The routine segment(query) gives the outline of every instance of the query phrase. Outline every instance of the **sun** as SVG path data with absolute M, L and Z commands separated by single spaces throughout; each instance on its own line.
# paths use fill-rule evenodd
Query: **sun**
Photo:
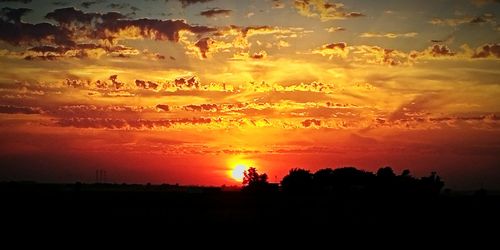
M 231 177 L 235 180 L 239 182 L 242 182 L 244 177 L 244 173 L 248 168 L 248 166 L 241 164 L 235 165 L 231 172 Z
M 249 169 L 249 168 L 254 166 L 254 162 L 250 160 L 246 159 L 242 157 L 235 157 L 228 160 L 228 165 L 227 174 L 229 178 L 241 184 L 244 178 L 244 172 Z

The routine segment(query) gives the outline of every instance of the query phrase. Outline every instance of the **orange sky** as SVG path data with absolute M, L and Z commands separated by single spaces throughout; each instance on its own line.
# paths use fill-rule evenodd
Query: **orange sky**
M 358 1 L 330 2 L 322 0 L 264 1 L 179 0 L 142 2 L 105 0 L 101 1 L 71 1 L 45 5 L 35 1 L 5 1 L 0 3 L 0 162 L 0 180 L 75 181 L 94 181 L 95 169 L 106 169 L 109 181 L 194 184 L 205 185 L 238 184 L 227 174 L 229 170 L 241 161 L 269 174 L 271 181 L 280 180 L 290 168 L 301 167 L 314 171 L 320 168 L 353 165 L 371 171 L 388 164 L 398 171 L 408 168 L 418 177 L 436 170 L 451 188 L 500 187 L 500 104 L 500 31 L 498 21 L 500 6 L 497 1 L 475 0 L 451 1 Z

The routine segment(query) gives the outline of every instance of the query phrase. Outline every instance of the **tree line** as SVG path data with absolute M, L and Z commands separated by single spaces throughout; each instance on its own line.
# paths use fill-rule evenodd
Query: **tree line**
M 313 193 L 326 194 L 398 194 L 407 195 L 411 194 L 420 195 L 438 195 L 445 184 L 435 172 L 431 172 L 429 176 L 418 178 L 411 175 L 409 170 L 403 170 L 398 176 L 391 167 L 382 167 L 375 173 L 358 169 L 354 167 L 344 167 L 334 169 L 330 168 L 321 169 L 313 173 L 309 170 L 298 168 L 291 169 L 287 175 L 281 180 L 279 187 L 275 184 L 269 183 L 267 174 L 259 174 L 256 168 L 250 168 L 244 173 L 243 188 L 243 192 L 258 192 L 258 193 L 279 191 L 292 194 L 309 194 Z

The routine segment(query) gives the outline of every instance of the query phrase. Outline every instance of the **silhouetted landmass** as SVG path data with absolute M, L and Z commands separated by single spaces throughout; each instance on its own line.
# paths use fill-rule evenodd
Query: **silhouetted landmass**
M 152 185 L 110 184 L 102 183 L 46 184 L 30 182 L 0 182 L 0 217 L 1 222 L 28 223 L 37 222 L 41 225 L 58 221 L 74 224 L 83 223 L 99 225 L 109 225 L 110 221 L 124 223 L 135 221 L 149 222 L 167 227 L 182 225 L 194 226 L 249 225 L 258 226 L 271 225 L 282 228 L 309 230 L 313 226 L 327 230 L 357 230 L 364 229 L 377 230 L 388 227 L 395 229 L 422 228 L 440 233 L 446 230 L 480 230 L 497 226 L 500 221 L 500 197 L 483 189 L 465 194 L 446 189 L 442 191 L 444 183 L 435 172 L 424 178 L 413 177 L 407 169 L 398 175 L 388 167 L 373 173 L 350 167 L 334 169 L 322 169 L 313 173 L 303 169 L 293 169 L 282 180 L 280 185 L 268 182 L 267 175 L 258 173 L 254 168 L 246 172 L 244 188 L 228 187 L 206 187 L 171 185 Z

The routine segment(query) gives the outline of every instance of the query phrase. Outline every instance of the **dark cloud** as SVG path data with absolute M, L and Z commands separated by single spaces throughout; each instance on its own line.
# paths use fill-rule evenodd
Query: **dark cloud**
M 298 13 L 304 16 L 311 17 L 319 17 L 322 21 L 335 20 L 350 18 L 361 17 L 366 16 L 359 12 L 348 12 L 345 8 L 344 4 L 340 3 L 332 3 L 325 0 L 317 0 L 313 1 L 309 0 L 295 0 L 293 4 Z
M 97 1 L 85 1 L 87 2 L 82 2 L 81 5 L 83 8 L 87 8 L 87 9 L 93 5 L 97 4 L 99 2 Z
M 112 75 L 109 77 L 109 81 L 110 79 L 115 89 L 120 89 L 126 84 L 117 80 L 118 76 L 116 75 Z
M 493 57 L 500 58 L 500 43 L 496 43 L 498 44 L 486 44 L 476 50 L 476 51 L 472 56 L 472 58 L 482 58 Z
M 167 20 L 145 19 L 140 19 L 136 20 L 119 20 L 103 23 L 98 29 L 98 38 L 112 40 L 118 38 L 118 32 L 129 28 L 138 28 L 140 31 L 140 35 L 145 39 L 166 40 L 178 42 L 179 38 L 179 32 L 183 30 L 189 31 L 200 34 L 214 31 L 217 29 L 204 26 L 192 26 L 188 24 L 183 20 Z M 111 36 L 108 36 L 109 32 L 111 32 Z
M 189 31 L 199 35 L 216 31 L 216 28 L 201 26 L 190 25 L 183 20 L 133 19 L 129 19 L 125 16 L 117 12 L 97 13 L 87 13 L 72 7 L 57 9 L 48 13 L 44 16 L 57 24 L 45 23 L 32 24 L 21 22 L 22 16 L 31 10 L 23 8 L 20 9 L 2 8 L 0 15 L 0 40 L 18 46 L 35 46 L 25 52 L 23 57 L 28 60 L 38 59 L 51 60 L 66 57 L 84 58 L 91 56 L 88 52 L 92 50 L 101 49 L 112 56 L 123 57 L 139 54 L 135 49 L 117 44 L 120 39 L 142 39 L 165 40 L 177 42 L 179 38 L 179 31 Z M 156 59 L 166 59 L 161 55 L 156 55 Z M 130 37 L 124 37 L 123 34 L 131 34 Z M 87 43 L 81 44 L 84 39 Z
M 266 57 L 267 55 L 268 54 L 264 51 L 260 51 L 262 52 L 257 52 L 251 55 L 250 57 L 253 59 L 262 59 Z
M 496 23 L 494 14 L 490 13 L 485 13 L 475 17 L 467 16 L 463 16 L 451 18 L 433 18 L 428 22 L 434 25 L 445 25 L 454 27 L 466 24 L 479 24 L 488 23 L 493 26 L 497 24 Z
M 9 114 L 41 114 L 41 110 L 38 108 L 27 107 L 23 107 L 7 105 L 0 105 L 0 113 Z
M 436 57 L 441 56 L 453 56 L 457 53 L 450 51 L 452 50 L 445 45 L 439 45 L 437 44 L 432 46 L 429 52 L 432 56 Z
M 70 8 L 65 8 L 57 9 L 49 13 L 44 17 L 55 21 L 62 25 L 79 24 L 87 25 L 91 25 L 95 21 L 99 21 L 105 25 L 109 22 L 114 22 L 121 18 L 125 18 L 125 16 L 117 12 L 109 12 L 104 14 L 98 13 L 86 13 L 82 11 L 76 9 L 72 7 L 68 7 Z
M 191 88 L 198 89 L 200 86 L 200 84 L 198 80 L 194 75 L 193 77 L 187 78 L 178 78 L 174 80 L 174 82 L 175 86 L 179 89 L 193 89 Z
M 495 16 L 493 14 L 489 13 L 486 13 L 482 15 L 474 18 L 471 20 L 470 21 L 471 24 L 491 23 L 495 23 Z
M 0 0 L 0 2 L 17 2 L 27 4 L 27 3 L 31 3 L 33 1 L 31 0 Z
M 28 13 L 32 11 L 32 9 L 24 8 L 15 9 L 7 7 L 1 9 L 0 14 L 2 21 L 7 22 L 20 23 L 21 21 L 21 17 Z
M 167 128 L 171 127 L 175 125 L 197 125 L 210 124 L 213 120 L 209 118 L 187 118 L 171 119 L 157 120 L 135 119 L 125 119 L 103 118 L 87 118 L 73 117 L 71 118 L 66 118 L 56 119 L 54 125 L 64 127 L 86 128 L 105 129 L 136 129 L 140 130 L 147 129 L 163 128 Z
M 183 8 L 185 8 L 189 6 L 190 5 L 192 5 L 198 3 L 204 3 L 214 1 L 212 0 L 179 0 L 179 2 L 181 2 Z
M 344 16 L 347 17 L 364 17 L 365 15 L 359 12 L 351 12 L 349 13 L 348 13 Z
M 64 1 L 56 1 L 51 3 L 55 6 L 60 6 L 62 7 L 67 6 L 71 3 Z
M 219 109 L 218 105 L 214 104 L 203 104 L 199 105 L 187 105 L 182 108 L 187 111 L 194 111 L 199 112 L 206 111 L 215 112 L 219 111 Z
M 144 89 L 152 89 L 156 90 L 159 86 L 159 84 L 151 81 L 137 80 L 135 80 L 135 83 L 137 87 Z
M 203 58 L 207 58 L 207 53 L 209 50 L 210 46 L 213 42 L 214 41 L 210 38 L 208 37 L 198 40 L 195 44 L 195 46 L 199 48 L 200 53 L 202 57 Z
M 337 48 L 343 50 L 347 47 L 347 44 L 344 42 L 340 42 L 338 43 L 333 43 L 325 45 L 324 48 L 329 49 L 333 49 Z
M 168 112 L 169 111 L 170 111 L 169 105 L 163 104 L 159 104 L 155 106 L 157 107 L 156 108 L 160 110 Z
M 70 117 L 89 118 L 107 118 L 118 117 L 128 119 L 138 119 L 142 112 L 152 111 L 153 109 L 141 106 L 133 106 L 111 105 L 103 105 L 81 104 L 76 104 L 74 105 L 66 105 L 56 106 L 48 105 L 43 109 L 43 113 L 51 116 L 55 118 L 66 118 Z
M 231 14 L 232 10 L 224 9 L 214 8 L 212 9 L 211 9 L 200 12 L 200 15 L 211 18 L 213 17 L 220 16 L 228 16 Z
M 413 59 L 424 57 L 442 57 L 446 56 L 449 57 L 454 56 L 458 53 L 452 51 L 448 46 L 441 44 L 435 44 L 431 46 L 422 51 L 418 52 L 419 51 L 414 51 L 409 54 L 409 57 Z M 437 43 L 441 43 L 441 40 L 431 40 Z
M 51 42 L 64 45 L 73 45 L 74 43 L 70 38 L 69 32 L 61 29 L 49 23 L 44 23 L 32 24 L 21 22 L 21 17 L 31 10 L 23 8 L 19 9 L 3 8 L 0 14 L 0 31 L 0 39 L 13 45 L 28 45 L 46 42 Z
M 57 21 L 62 27 L 67 27 L 73 24 L 79 24 L 79 27 L 83 26 L 94 31 L 89 33 L 90 38 L 112 40 L 119 38 L 117 32 L 131 28 L 138 28 L 141 36 L 145 39 L 166 40 L 175 41 L 179 41 L 179 31 L 183 30 L 190 31 L 194 33 L 203 33 L 215 31 L 217 29 L 204 26 L 193 26 L 188 24 L 183 20 L 167 20 L 149 19 L 145 18 L 141 19 L 128 19 L 123 15 L 117 12 L 109 12 L 104 14 L 98 13 L 85 13 L 79 10 L 72 8 L 65 8 L 56 10 L 46 15 L 47 18 Z
M 275 9 L 281 9 L 285 7 L 285 4 L 281 1 L 283 0 L 273 0 L 272 3 L 272 8 Z
M 124 9 L 130 7 L 130 4 L 126 3 L 111 3 L 106 6 L 113 9 Z
M 305 127 L 307 128 L 313 126 L 319 126 L 317 127 L 321 126 L 321 120 L 315 119 L 307 119 L 301 122 L 301 124 Z
M 27 49 L 27 51 L 23 53 L 24 59 L 29 60 L 41 59 L 42 60 L 54 60 L 65 57 L 70 58 L 83 58 L 92 57 L 95 53 L 96 50 L 101 50 L 109 53 L 113 56 L 122 57 L 129 57 L 126 55 L 135 50 L 134 49 L 120 45 L 102 45 L 87 43 L 89 44 L 77 44 L 71 47 L 65 46 L 53 46 L 45 45 L 32 47 Z

